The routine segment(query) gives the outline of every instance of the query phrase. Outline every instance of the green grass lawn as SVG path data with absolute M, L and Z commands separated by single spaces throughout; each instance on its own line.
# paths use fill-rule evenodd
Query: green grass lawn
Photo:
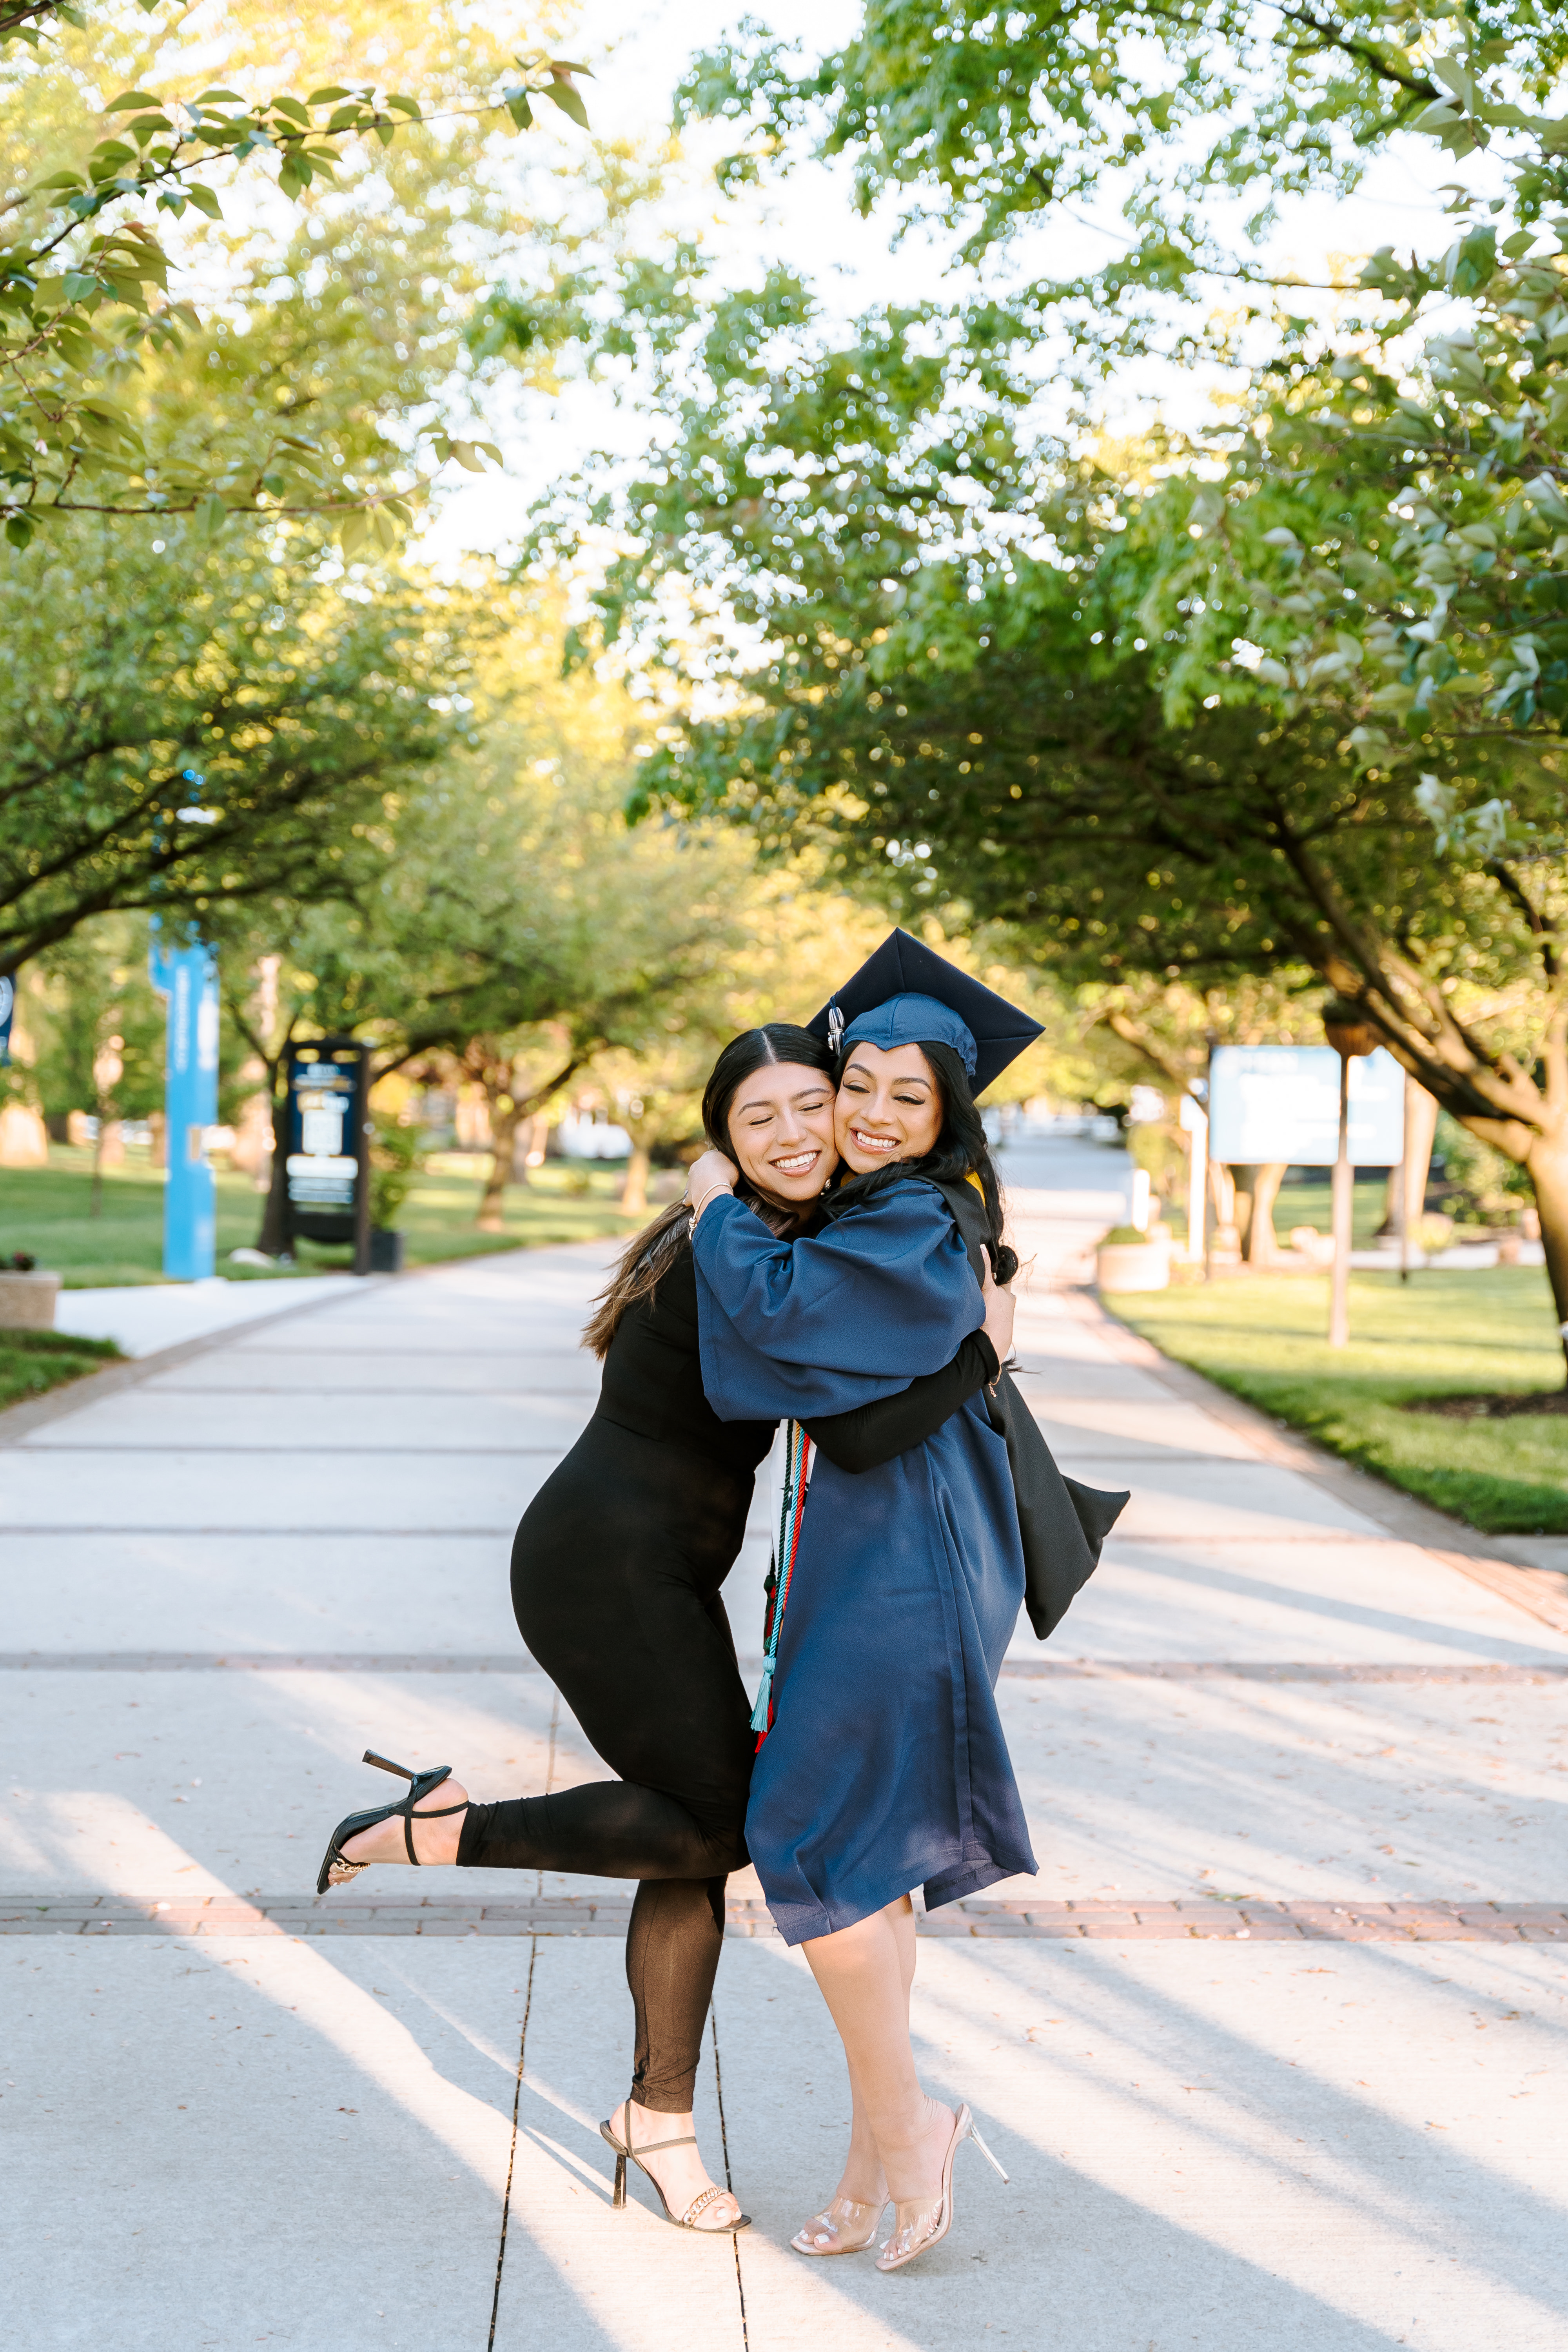
M 1563 1386 L 1563 1360 L 1543 1269 L 1422 1269 L 1403 1284 L 1396 1273 L 1353 1272 L 1350 1283 L 1351 1344 L 1331 1351 L 1325 1341 L 1330 1287 L 1326 1277 L 1240 1276 L 1172 1291 L 1106 1298 L 1106 1305 L 1161 1349 L 1370 1471 L 1483 1529 L 1495 1532 L 1568 1532 L 1568 1415 L 1527 1414 L 1469 1421 L 1399 1410 L 1409 1400 L 1458 1394 L 1558 1390 Z
M 54 1145 L 47 1170 L 0 1170 L 0 1255 L 26 1250 L 45 1267 L 59 1271 L 67 1289 L 162 1282 L 163 1181 L 140 1151 L 128 1154 L 125 1165 L 104 1174 L 100 1214 L 91 1215 L 90 1151 Z M 552 1162 L 532 1172 L 527 1187 L 509 1187 L 504 1232 L 479 1234 L 474 1225 L 480 1192 L 479 1175 L 450 1171 L 450 1161 L 419 1178 L 399 1217 L 407 1264 L 424 1265 L 506 1249 L 622 1234 L 640 1222 L 622 1216 L 615 1197 L 622 1178 L 616 1169 Z M 247 1178 L 221 1171 L 216 1178 L 216 1271 L 232 1278 L 276 1280 L 348 1266 L 351 1253 L 302 1243 L 293 1269 L 244 1268 L 227 1264 L 228 1252 L 255 1243 L 263 1202 Z M 571 1189 L 585 1175 L 586 1192 Z
M 0 1410 L 100 1369 L 106 1360 L 119 1360 L 121 1351 L 112 1340 L 83 1339 L 52 1331 L 0 1330 Z

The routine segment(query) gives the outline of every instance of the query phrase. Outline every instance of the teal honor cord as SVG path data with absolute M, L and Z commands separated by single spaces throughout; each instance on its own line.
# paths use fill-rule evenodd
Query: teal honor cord
M 814 1447 L 807 1433 L 793 1419 L 785 1423 L 784 1473 L 778 1520 L 767 1585 L 768 1603 L 764 1627 L 764 1652 L 760 1684 L 751 1723 L 760 1749 L 773 1722 L 773 1687 L 780 1634 L 797 1550 Z

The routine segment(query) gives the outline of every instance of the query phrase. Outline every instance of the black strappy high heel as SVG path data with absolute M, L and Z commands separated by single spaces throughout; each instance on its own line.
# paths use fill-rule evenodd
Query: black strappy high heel
M 623 2210 L 626 2202 L 626 2183 L 627 2160 L 637 2164 L 654 2186 L 667 2220 L 678 2227 L 716 2236 L 737 2233 L 752 2226 L 750 2216 L 741 2213 L 734 2221 L 700 2229 L 700 2216 L 717 2200 L 731 2192 L 716 2185 L 698 2193 L 682 2213 L 674 2212 L 658 2180 L 643 2160 L 644 2156 L 662 2148 L 698 2144 L 695 2135 L 681 2136 L 634 2147 L 630 2142 L 629 2113 L 626 2124 L 627 2141 L 622 2142 L 609 2121 L 600 2122 L 600 2134 L 615 2152 L 616 2162 L 612 2210 Z
M 451 1766 L 416 1773 L 368 1749 L 363 1761 L 409 1781 L 409 1790 L 399 1802 L 352 1814 L 340 1822 L 332 1833 L 318 1876 L 317 1895 L 324 1894 L 331 1885 L 345 1884 L 369 1864 L 347 1860 L 341 1852 L 345 1841 L 392 1818 L 402 1817 L 405 1826 L 405 1839 L 409 1863 L 419 1867 L 413 1839 L 413 1812 L 419 1801 L 451 1777 Z M 421 1820 L 437 1820 L 469 1810 L 467 1800 L 464 1804 L 420 1813 Z

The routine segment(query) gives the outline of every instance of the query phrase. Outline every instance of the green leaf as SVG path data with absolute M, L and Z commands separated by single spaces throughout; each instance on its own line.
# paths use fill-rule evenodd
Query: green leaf
M 533 115 L 528 93 L 520 91 L 506 101 L 508 111 L 518 130 L 525 130 L 532 126 Z
M 242 105 L 246 102 L 239 93 L 222 88 L 214 88 L 202 92 L 193 103 L 197 105 L 211 103 L 229 103 Z
M 24 549 L 29 544 L 34 533 L 34 526 L 26 515 L 18 513 L 7 517 L 5 524 L 5 535 L 8 541 L 15 549 Z
M 307 128 L 310 124 L 310 117 L 307 110 L 299 100 L 287 97 L 277 97 L 271 102 L 271 111 Z
M 329 104 L 353 97 L 357 94 L 345 88 L 330 86 L 312 92 L 305 103 L 310 107 Z
M 212 190 L 198 184 L 188 184 L 185 188 L 185 194 L 191 205 L 211 219 L 222 219 L 222 215 L 219 201 Z
M 370 519 L 362 511 L 356 509 L 343 518 L 339 529 L 339 540 L 343 557 L 350 560 L 365 544 L 370 533 Z
M 139 91 L 121 95 L 110 102 L 103 111 L 111 114 L 142 109 L 159 109 L 163 102 L 154 95 Z
M 418 101 L 410 97 L 397 94 L 388 94 L 385 102 L 389 108 L 402 113 L 413 121 L 423 121 L 422 110 Z
M 215 491 L 201 500 L 195 508 L 194 520 L 198 531 L 207 539 L 216 537 L 226 520 L 228 512 L 226 501 Z
M 563 79 L 552 79 L 544 93 L 574 121 L 585 129 L 589 128 L 589 119 L 585 106 L 580 95 L 570 82 Z

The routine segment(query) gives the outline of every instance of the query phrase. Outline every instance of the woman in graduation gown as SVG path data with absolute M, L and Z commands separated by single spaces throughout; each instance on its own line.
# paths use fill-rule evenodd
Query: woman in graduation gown
M 742 1828 L 755 1736 L 720 1591 L 741 1547 L 757 1465 L 773 1444 L 774 1413 L 721 1422 L 703 1395 L 688 1205 L 670 1209 L 628 1248 L 584 1337 L 605 1364 L 600 1400 L 587 1428 L 524 1513 L 511 1555 L 513 1608 L 527 1647 L 556 1684 L 596 1751 L 619 1777 L 546 1795 L 476 1804 L 446 1768 L 415 1776 L 403 1804 L 350 1817 L 332 1833 L 320 1885 L 343 1883 L 371 1862 L 544 1870 L 638 1880 L 626 1949 L 636 2029 L 633 2091 L 604 2131 L 617 2153 L 617 2202 L 629 2158 L 649 2174 L 670 2218 L 705 2232 L 745 2226 L 735 2198 L 709 2180 L 696 2145 L 691 2111 L 700 2042 L 721 1947 L 725 1875 L 747 1862 Z M 805 1031 L 773 1024 L 733 1039 L 719 1058 L 703 1100 L 704 1130 L 740 1167 L 740 1193 L 760 1233 L 789 1234 L 809 1217 L 836 1163 L 829 1049 Z M 824 1446 L 857 1462 L 886 1458 L 917 1443 L 997 1373 L 997 1351 L 974 1318 L 928 1380 L 880 1399 L 862 1394 L 821 1432 Z M 996 1309 L 994 1323 L 1004 1353 L 1011 1318 Z
M 802 1944 L 844 2040 L 855 2103 L 851 2148 L 836 2199 L 793 2242 L 805 2254 L 846 2253 L 872 2243 L 889 2195 L 898 2214 L 878 2263 L 895 2269 L 944 2236 L 952 2217 L 952 2158 L 973 2122 L 923 2095 L 910 2047 L 908 2002 L 914 1965 L 913 1886 L 931 1909 L 1036 1866 L 994 1689 L 1024 1597 L 1025 1568 L 1008 1453 L 978 1392 L 917 1447 L 855 1474 L 809 1449 L 817 1417 L 895 1391 L 945 1362 L 985 1311 L 967 1251 L 938 1182 L 969 1180 L 981 1190 L 997 1279 L 1016 1272 L 972 1084 L 981 1052 L 969 1020 L 984 1025 L 992 1076 L 1037 1029 L 901 933 L 887 947 L 924 982 L 878 1001 L 877 960 L 842 996 L 844 1010 L 867 1007 L 844 1028 L 835 1140 L 850 1176 L 829 1199 L 825 1226 L 782 1244 L 729 1190 L 722 1157 L 710 1153 L 693 1168 L 694 1250 L 705 1386 L 721 1421 L 791 1416 L 794 1466 L 810 1475 L 779 1549 L 771 1706 L 752 1777 L 746 1837 L 775 1922 L 787 1943 Z

